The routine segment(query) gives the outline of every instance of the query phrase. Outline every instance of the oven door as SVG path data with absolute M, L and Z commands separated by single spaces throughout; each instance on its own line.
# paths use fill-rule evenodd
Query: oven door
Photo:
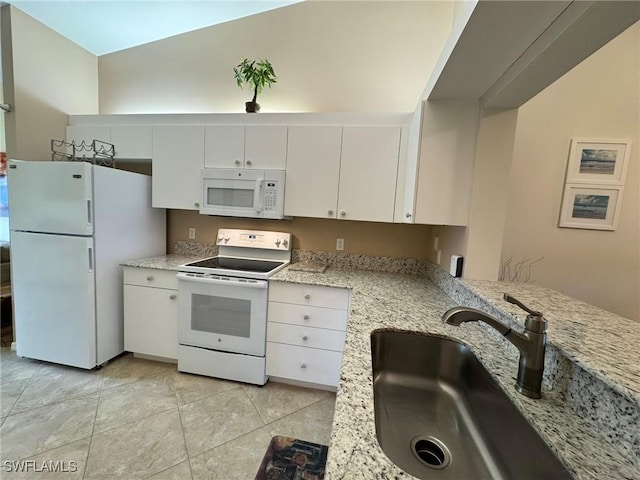
M 178 273 L 178 344 L 192 346 L 234 353 L 240 353 L 264 357 L 266 345 L 267 281 L 219 276 L 187 273 Z

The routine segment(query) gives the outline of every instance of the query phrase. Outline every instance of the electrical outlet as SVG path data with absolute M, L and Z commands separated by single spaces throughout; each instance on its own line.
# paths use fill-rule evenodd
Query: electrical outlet
M 196 229 L 194 228 L 189 228 L 188 233 L 188 238 L 192 240 L 196 238 Z
M 441 263 L 441 257 L 442 251 L 440 250 L 438 250 L 436 256 L 436 261 L 439 266 Z
M 433 250 L 436 251 L 438 250 L 439 244 L 439 238 L 438 236 L 434 236 L 433 243 Z
M 340 251 L 344 250 L 344 239 L 341 238 L 337 238 L 336 243 L 336 250 Z

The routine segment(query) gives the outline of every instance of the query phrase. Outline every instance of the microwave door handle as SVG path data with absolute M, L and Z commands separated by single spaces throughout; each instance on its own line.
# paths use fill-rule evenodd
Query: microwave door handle
M 263 209 L 262 201 L 263 195 L 262 196 L 263 183 L 263 179 L 256 179 L 256 185 L 254 193 L 254 206 L 256 210 L 256 213 L 261 213 Z

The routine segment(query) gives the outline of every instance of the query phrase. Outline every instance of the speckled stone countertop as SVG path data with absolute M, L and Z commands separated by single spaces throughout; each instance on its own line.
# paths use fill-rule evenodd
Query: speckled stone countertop
M 157 269 L 168 270 L 177 270 L 178 266 L 204 258 L 207 256 L 196 255 L 166 254 L 168 255 L 164 255 L 122 262 L 122 266 Z
M 557 362 L 546 373 L 542 400 L 532 400 L 516 393 L 514 387 L 519 352 L 507 342 L 475 321 L 457 327 L 443 324 L 441 314 L 456 304 L 495 304 L 495 312 L 505 315 L 515 314 L 520 321 L 524 317 L 498 296 L 502 286 L 494 282 L 454 282 L 448 296 L 425 277 L 401 274 L 329 268 L 322 274 L 283 269 L 270 280 L 348 288 L 352 289 L 350 312 L 327 467 L 327 479 L 414 479 L 388 459 L 376 441 L 371 366 L 370 332 L 379 328 L 405 330 L 446 336 L 461 341 L 469 346 L 507 394 L 577 479 L 640 479 L 638 418 L 640 385 L 637 362 L 639 336 L 630 320 L 606 317 L 610 324 L 591 337 L 579 323 L 568 322 L 566 328 L 559 311 L 569 315 L 581 302 L 572 303 L 568 297 L 522 286 L 510 292 L 532 308 L 542 310 L 549 319 L 549 360 Z M 620 403 L 620 411 L 614 415 L 608 410 L 610 398 Z M 597 392 L 604 392 L 600 400 L 607 408 L 594 407 Z M 636 348 L 624 354 L 616 348 L 620 339 L 626 348 Z M 581 404 L 582 390 L 587 390 L 586 398 L 592 405 Z M 562 370 L 564 354 L 579 366 L 565 362 Z

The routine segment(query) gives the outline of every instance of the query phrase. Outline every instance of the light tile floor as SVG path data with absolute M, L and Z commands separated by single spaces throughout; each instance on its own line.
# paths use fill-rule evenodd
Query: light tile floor
M 336 394 L 319 390 L 306 389 L 272 382 L 260 387 L 177 372 L 175 365 L 135 358 L 129 354 L 116 358 L 100 370 L 87 371 L 17 357 L 9 348 L 0 348 L 0 479 L 48 478 L 77 479 L 199 479 L 253 480 L 272 435 L 285 435 L 327 445 L 329 441 Z M 46 462 L 61 462 L 71 470 L 71 461 L 77 464 L 76 472 L 42 473 L 10 473 L 6 461 L 33 460 L 31 464 L 41 470 Z

